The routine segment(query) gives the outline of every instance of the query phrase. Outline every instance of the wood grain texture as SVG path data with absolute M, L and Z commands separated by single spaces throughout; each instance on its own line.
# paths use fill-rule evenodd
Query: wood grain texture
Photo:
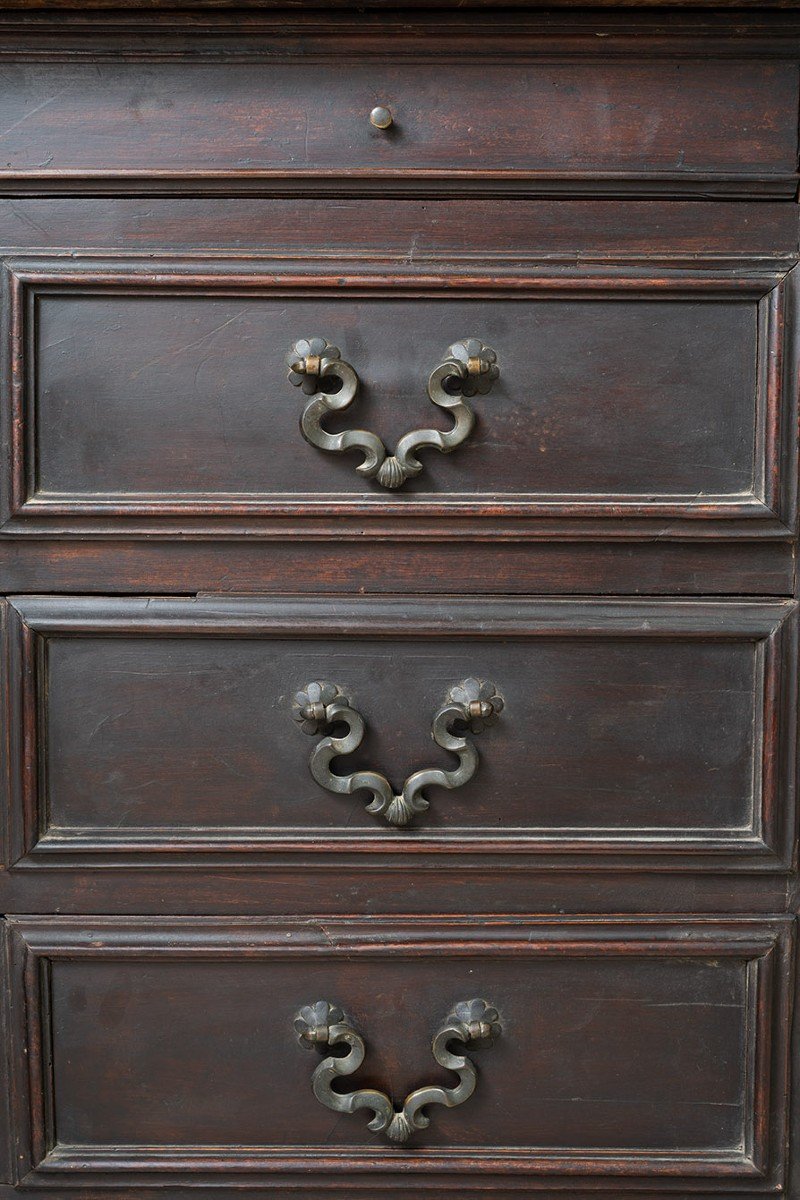
M 102 8 L 104 14 L 121 13 L 157 15 L 165 10 L 170 14 L 184 10 L 210 11 L 237 8 L 259 10 L 302 8 L 301 0 L 185 0 L 87 0 L 86 4 L 75 0 L 48 0 L 46 10 L 64 11 Z M 752 18 L 752 0 L 582 0 L 581 6 L 587 13 L 592 9 L 658 9 L 662 14 L 686 10 L 713 10 L 717 12 L 746 9 L 745 18 Z M 573 6 L 575 0 L 504 0 L 503 10 L 541 10 L 545 12 Z M 395 16 L 399 7 L 410 10 L 428 6 L 423 0 L 406 0 L 401 7 L 393 0 L 361 0 L 358 6 L 359 13 L 380 10 Z M 438 0 L 436 8 L 444 12 L 453 8 L 462 9 L 496 7 L 495 0 Z M 5 0 L 3 7 L 5 11 L 39 15 L 43 7 L 38 0 Z M 346 16 L 353 8 L 352 0 L 317 0 L 316 11 L 321 14 L 336 12 Z M 780 11 L 794 8 L 794 0 L 763 0 L 759 7 L 761 12 Z
M 122 517 L 133 532 L 169 533 L 189 518 L 200 533 L 242 531 L 281 536 L 301 534 L 304 519 L 350 519 L 357 530 L 394 519 L 396 538 L 417 538 L 422 521 L 472 517 L 476 536 L 485 537 L 487 516 L 509 537 L 536 536 L 542 518 L 564 533 L 575 518 L 617 520 L 636 537 L 638 521 L 667 518 L 661 536 L 726 536 L 789 536 L 795 520 L 795 278 L 784 262 L 696 263 L 691 270 L 648 261 L 573 269 L 539 262 L 501 272 L 496 262 L 454 261 L 410 269 L 398 260 L 329 263 L 326 275 L 306 261 L 206 261 L 202 274 L 176 259 L 160 260 L 144 260 L 10 262 L 7 280 L 11 328 L 7 367 L 10 452 L 7 532 L 111 532 Z M 393 444 L 408 427 L 429 420 L 422 398 L 414 420 L 411 401 L 450 340 L 469 329 L 498 348 L 502 375 L 491 396 L 480 398 L 478 430 L 453 458 L 434 462 L 396 495 L 353 478 L 352 465 L 308 446 L 297 436 L 298 398 L 284 380 L 284 354 L 299 335 L 323 332 L 359 364 L 359 416 Z
M 461 524 L 451 521 L 446 541 L 430 526 L 425 534 L 419 529 L 416 543 L 392 541 L 390 528 L 372 529 L 370 542 L 341 536 L 338 521 L 335 529 L 320 529 L 314 541 L 286 538 L 282 541 L 240 540 L 225 542 L 128 539 L 63 540 L 0 538 L 0 583 L 4 592 L 77 592 L 166 594 L 288 592 L 387 594 L 407 590 L 412 594 L 436 594 L 444 589 L 469 594 L 639 594 L 791 595 L 795 577 L 794 546 L 789 542 L 673 542 L 662 539 L 663 522 L 643 532 L 640 541 L 610 541 L 598 542 L 598 530 L 584 527 L 577 540 L 518 542 L 507 539 L 483 542 L 477 568 L 474 542 L 461 541 Z
M 492 194 L 572 190 L 581 179 L 624 193 L 627 179 L 644 195 L 717 187 L 732 194 L 791 194 L 796 187 L 798 76 L 792 63 L 762 61 L 714 62 L 683 57 L 680 62 L 610 59 L 578 62 L 525 61 L 525 40 L 519 35 L 496 50 L 454 31 L 444 44 L 413 42 L 415 61 L 390 58 L 333 35 L 323 41 L 270 45 L 267 69 L 240 61 L 234 75 L 223 62 L 203 62 L 195 47 L 190 66 L 161 61 L 143 66 L 126 56 L 113 64 L 6 62 L 0 101 L 1 182 L 7 186 L 69 187 L 99 181 L 123 191 L 127 180 L 154 180 L 173 189 L 216 178 L 309 193 L 341 194 L 350 191 L 448 194 L 472 188 Z M 372 106 L 387 103 L 396 116 L 390 132 L 376 131 L 367 120 Z M 442 103 L 441 71 L 447 71 L 447 101 Z M 641 99 L 646 94 L 649 116 L 643 123 Z
M 128 1200 L 257 1195 L 395 1200 L 636 1198 L 800 1200 L 795 943 L 797 916 L 797 314 L 799 17 L 795 5 L 592 3 L 388 7 L 207 2 L 12 3 L 0 8 L 0 249 L 3 264 L 2 471 L 0 714 L 5 867 L 0 870 L 0 1200 Z M 281 357 L 305 332 L 333 337 L 364 377 L 357 421 L 391 439 L 421 421 L 426 375 L 450 341 L 475 333 L 500 353 L 502 390 L 480 402 L 477 436 L 397 498 L 355 489 L 351 469 L 301 443 Z M 433 790 L 425 823 L 397 835 L 310 778 L 307 740 L 290 718 L 292 692 L 317 676 L 350 689 L 369 726 L 362 750 L 337 768 L 378 767 L 394 780 L 435 759 L 429 721 L 450 685 L 473 673 L 493 680 L 507 701 L 500 722 L 479 736 L 480 769 L 459 791 Z M 372 1138 L 361 1113 L 337 1119 L 311 1096 L 312 1055 L 299 1052 L 291 1021 L 298 1006 L 326 998 L 350 1011 L 367 1041 L 367 1060 L 351 1082 L 401 1097 L 421 1084 L 454 1082 L 430 1057 L 430 1035 L 452 1002 L 481 995 L 498 1007 L 504 1030 L 493 1050 L 477 1053 L 478 1091 L 401 1150 Z M 392 108 L 393 134 L 368 128 L 373 103 Z
M 132 255 L 144 251 L 209 253 L 227 250 L 233 255 L 305 253 L 307 258 L 402 255 L 412 264 L 433 257 L 492 255 L 513 263 L 538 255 L 603 260 L 614 254 L 677 259 L 677 265 L 705 255 L 778 257 L 798 254 L 798 226 L 795 206 L 770 200 L 731 202 L 716 200 L 673 201 L 574 199 L 569 202 L 545 199 L 526 205 L 514 200 L 447 199 L 438 201 L 337 198 L 335 205 L 324 199 L 264 199 L 239 195 L 201 198 L 13 198 L 0 205 L 0 242 L 4 253 L 22 256 L 69 248 L 81 254 L 104 250 Z
M 787 868 L 791 854 L 793 821 L 793 688 L 796 654 L 796 606 L 787 602 L 588 601 L 358 599 L 330 601 L 309 598 L 165 600 L 14 598 L 8 614 L 9 716 L 12 744 L 10 862 L 32 852 L 87 866 L 96 853 L 121 863 L 131 855 L 212 853 L 216 855 L 370 853 L 440 855 L 440 869 L 458 870 L 461 853 L 593 856 L 666 856 L 683 869 L 721 858 L 734 867 Z M 424 764 L 430 716 L 452 685 L 469 674 L 492 679 L 506 701 L 502 722 L 481 741 L 481 770 L 457 795 L 440 792 L 418 828 L 388 831 L 363 812 L 363 795 L 345 801 L 323 793 L 308 772 L 309 740 L 291 725 L 291 696 L 310 679 L 331 679 L 356 699 L 368 722 L 368 740 L 338 772 L 379 765 L 399 780 Z
M 51 919 L 15 918 L 9 925 L 14 984 L 26 997 L 27 1021 L 15 1030 L 13 1059 L 19 1099 L 15 1113 L 21 1146 L 30 1139 L 30 1156 L 18 1168 L 26 1186 L 52 1186 L 61 1179 L 158 1186 L 180 1179 L 228 1182 L 243 1172 L 262 1182 L 323 1173 L 333 1192 L 366 1173 L 391 1189 L 400 1171 L 424 1189 L 443 1173 L 469 1191 L 520 1174 L 534 1190 L 559 1177 L 586 1176 L 605 1189 L 630 1176 L 648 1180 L 702 1178 L 704 1189 L 724 1191 L 732 1179 L 754 1192 L 781 1186 L 785 1052 L 781 1029 L 787 1006 L 792 924 L 786 920 L 602 922 L 305 922 Z M 429 1007 L 451 999 L 479 965 L 484 986 L 494 986 L 505 1025 L 491 1062 L 481 1062 L 483 1088 L 462 1111 L 444 1114 L 438 1144 L 376 1154 L 356 1125 L 332 1119 L 310 1097 L 307 1058 L 283 1032 L 281 1017 L 310 991 L 332 990 L 370 1030 L 375 1076 L 395 1078 L 400 1092 L 429 1065 L 407 1046 L 423 1043 Z M 386 1008 L 374 1001 L 399 969 L 415 999 Z M 636 1105 L 622 1109 L 611 1093 L 639 1091 Z M 234 1115 L 227 1099 L 230 1085 L 249 1102 Z M 232 994 L 247 1019 L 229 1027 Z M 195 1098 L 188 1107 L 174 1102 L 188 1087 Z M 161 1051 L 164 1028 L 169 1028 L 170 1054 Z M 529 1143 L 533 1112 L 541 1135 Z M 121 1073 L 129 1081 L 123 1099 L 117 1083 Z M 204 1089 L 210 1071 L 218 1087 Z
M 459 877 L 432 868 L 430 857 L 388 853 L 370 856 L 331 852 L 320 867 L 319 860 L 297 855 L 277 863 L 250 862 L 246 870 L 208 855 L 184 856 L 181 870 L 164 870 L 163 856 L 142 857 L 136 866 L 107 866 L 115 860 L 96 853 L 91 866 L 78 870 L 55 859 L 34 859 L 11 871 L 0 871 L 0 898 L 4 912 L 155 915 L 171 912 L 201 916 L 210 914 L 249 915 L 347 916 L 355 913 L 408 915 L 481 913 L 548 914 L 555 920 L 567 913 L 588 915 L 623 913 L 770 914 L 797 911 L 793 887 L 785 872 L 715 872 L 706 867 L 676 873 L 668 864 L 660 870 L 658 856 L 630 869 L 582 858 L 580 871 L 567 854 L 547 864 L 518 857 L 477 851 L 461 855 Z

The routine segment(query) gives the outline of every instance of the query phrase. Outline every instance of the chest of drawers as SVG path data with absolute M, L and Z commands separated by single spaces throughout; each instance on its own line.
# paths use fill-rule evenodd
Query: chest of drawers
M 795 4 L 607 4 L 276 7 L 211 3 L 42 7 L 22 1 L 0 7 L 0 597 L 3 821 L 0 1200 L 229 1197 L 378 1198 L 800 1197 L 793 1011 L 796 984 L 798 189 L 800 21 Z

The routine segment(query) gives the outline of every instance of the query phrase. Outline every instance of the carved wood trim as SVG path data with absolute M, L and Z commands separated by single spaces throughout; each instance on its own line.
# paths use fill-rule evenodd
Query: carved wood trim
M 9 679 L 7 687 L 11 820 L 15 835 L 7 850 L 8 864 L 32 862 L 69 869 L 89 866 L 174 865 L 177 858 L 200 865 L 209 854 L 224 855 L 232 861 L 287 863 L 297 854 L 329 869 L 339 869 L 344 855 L 368 863 L 371 856 L 388 854 L 408 867 L 417 856 L 443 870 L 463 871 L 466 861 L 485 868 L 487 855 L 513 855 L 522 867 L 545 863 L 579 871 L 590 865 L 628 869 L 655 862 L 683 871 L 728 870 L 781 871 L 790 865 L 794 845 L 797 606 L 793 601 L 624 600 L 527 600 L 519 598 L 315 598 L 189 598 L 13 597 L 8 605 Z M 53 829 L 49 825 L 42 754 L 46 716 L 46 650 L 49 637 L 135 636 L 391 638 L 611 638 L 643 635 L 655 638 L 753 641 L 761 699 L 757 703 L 753 824 L 742 830 L 671 830 L 660 838 L 645 830 L 619 837 L 607 831 L 497 834 L 491 830 L 466 827 L 446 834 L 374 830 L 374 834 L 329 831 L 321 848 L 318 830 L 197 828 L 190 830 Z
M 595 171 L 590 175 L 565 172 L 483 171 L 479 174 L 465 171 L 417 169 L 406 173 L 374 170 L 294 172 L 245 171 L 219 173 L 157 170 L 146 172 L 107 171 L 3 172 L 0 178 L 0 191 L 10 197 L 135 196 L 211 197 L 222 194 L 231 198 L 243 196 L 275 197 L 299 199 L 356 197 L 448 199 L 469 196 L 477 199 L 583 197 L 658 199 L 716 198 L 720 200 L 792 200 L 797 196 L 798 176 L 787 172 L 691 173 L 651 172 L 639 175 Z
M 329 537 L 334 516 L 338 538 L 370 534 L 395 540 L 450 539 L 453 519 L 462 522 L 461 536 L 483 540 L 579 537 L 636 539 L 656 533 L 660 540 L 710 538 L 715 540 L 790 539 L 796 522 L 796 466 L 792 446 L 797 404 L 795 377 L 797 281 L 790 260 L 697 261 L 690 265 L 629 259 L 571 267 L 532 259 L 512 267 L 495 259 L 440 259 L 410 266 L 403 258 L 331 259 L 327 274 L 317 259 L 244 259 L 223 259 L 203 256 L 75 258 L 71 255 L 6 259 L 2 282 L 9 311 L 9 337 L 3 374 L 9 399 L 7 487 L 2 506 L 4 534 L 67 537 L 101 535 L 197 537 L 246 533 L 268 538 Z M 642 497 L 618 494 L 508 495 L 455 494 L 396 498 L 379 496 L 265 493 L 257 498 L 231 494 L 38 494 L 35 471 L 37 436 L 32 390 L 36 296 L 92 293 L 173 295 L 304 294 L 371 296 L 442 296 L 455 292 L 473 297 L 548 296 L 748 298 L 757 304 L 759 359 L 755 461 L 756 489 L 752 494 Z
M 232 13 L 230 0 L 151 0 L 146 10 L 138 0 L 50 0 L 45 11 L 32 0 L 8 0 L 0 17 L 0 26 L 8 33 L 3 52 L 39 51 L 43 56 L 68 56 L 91 39 L 93 52 L 152 59 L 159 49 L 185 56 L 211 54 L 197 34 L 224 36 L 229 45 L 255 46 L 253 53 L 265 56 L 268 48 L 257 44 L 259 36 L 290 43 L 293 57 L 321 52 L 334 35 L 352 52 L 384 52 L 391 34 L 391 53 L 441 59 L 442 46 L 421 40 L 426 35 L 448 33 L 461 46 L 509 58 L 536 52 L 598 57 L 597 34 L 615 34 L 614 50 L 639 57 L 698 56 L 695 37 L 703 37 L 702 53 L 725 57 L 795 56 L 800 24 L 793 0 L 766 0 L 755 10 L 752 0 L 582 0 L 580 25 L 566 12 L 575 0 L 508 0 L 497 10 L 494 0 L 439 0 L 432 11 L 425 0 L 408 0 L 400 7 L 395 0 L 362 0 L 355 9 L 353 0 L 325 0 L 306 12 L 303 0 L 240 0 Z M 133 32 L 185 35 L 177 45 L 130 45 L 114 40 L 114 34 Z M 477 20 L 471 9 L 493 8 L 491 21 Z M 64 28 L 72 32 L 74 41 L 64 46 Z M 291 40 L 303 34 L 302 50 Z M 661 9 L 671 11 L 668 24 Z
M 620 918 L 487 919 L 325 920 L 309 921 L 205 918 L 41 917 L 10 917 L 8 927 L 14 1009 L 20 1015 L 11 1033 L 15 1143 L 28 1149 L 18 1161 L 18 1178 L 23 1188 L 135 1186 L 139 1188 L 162 1187 L 174 1180 L 189 1188 L 232 1181 L 245 1173 L 267 1186 L 302 1178 L 305 1188 L 350 1189 L 359 1177 L 373 1189 L 377 1178 L 388 1188 L 411 1176 L 418 1186 L 449 1180 L 464 1192 L 505 1185 L 515 1176 L 528 1191 L 547 1188 L 554 1179 L 581 1179 L 602 1190 L 626 1188 L 625 1180 L 644 1179 L 663 1190 L 682 1180 L 685 1187 L 702 1179 L 704 1190 L 725 1192 L 734 1180 L 743 1194 L 771 1192 L 782 1188 L 786 1117 L 787 1033 L 794 922 L 790 917 L 721 919 L 712 917 L 624 919 Z M 522 1149 L 495 1150 L 403 1151 L 401 1167 L 394 1154 L 366 1149 L 330 1152 L 319 1146 L 312 1155 L 272 1147 L 130 1146 L 59 1145 L 53 1117 L 48 966 L 57 960 L 257 960 L 380 959 L 469 958 L 479 962 L 499 958 L 517 959 L 549 956 L 731 959 L 740 961 L 747 977 L 747 1094 L 749 1103 L 742 1151 L 684 1150 L 650 1152 Z

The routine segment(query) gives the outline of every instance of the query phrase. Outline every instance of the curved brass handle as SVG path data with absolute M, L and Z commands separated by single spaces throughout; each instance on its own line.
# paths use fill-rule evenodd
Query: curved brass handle
M 449 412 L 455 423 L 450 431 L 422 429 L 407 433 L 399 441 L 394 455 L 390 455 L 381 439 L 366 430 L 350 430 L 337 434 L 326 432 L 321 423 L 329 413 L 345 411 L 355 399 L 359 380 L 354 368 L 342 359 L 338 348 L 319 336 L 297 340 L 286 358 L 289 381 L 314 398 L 308 401 L 301 417 L 301 432 L 308 443 L 329 452 L 342 452 L 352 449 L 360 449 L 365 457 L 355 471 L 389 489 L 395 489 L 424 469 L 416 454 L 423 448 L 434 448 L 449 454 L 467 439 L 474 426 L 475 416 L 465 397 L 488 393 L 499 375 L 495 352 L 476 338 L 468 338 L 451 345 L 444 359 L 431 373 L 427 387 L 429 398 L 436 406 Z M 325 391 L 322 382 L 333 378 L 340 384 L 337 391 Z
M 410 1093 L 398 1111 L 386 1093 L 373 1089 L 363 1089 L 344 1094 L 333 1090 L 332 1085 L 336 1078 L 353 1074 L 363 1063 L 366 1051 L 363 1039 L 341 1009 L 326 1001 L 320 1001 L 299 1010 L 294 1022 L 299 1042 L 304 1048 L 324 1051 L 327 1046 L 345 1045 L 349 1047 L 347 1055 L 326 1057 L 316 1068 L 312 1077 L 313 1093 L 322 1105 L 336 1112 L 351 1113 L 361 1109 L 371 1110 L 374 1114 L 367 1127 L 374 1132 L 383 1132 L 392 1141 L 405 1142 L 413 1132 L 427 1128 L 431 1120 L 423 1111 L 426 1106 L 436 1104 L 453 1107 L 461 1104 L 471 1096 L 476 1087 L 477 1071 L 469 1058 L 452 1052 L 448 1043 L 455 1041 L 474 1046 L 489 1045 L 502 1033 L 497 1011 L 481 998 L 457 1003 L 433 1036 L 432 1052 L 437 1064 L 460 1075 L 458 1086 L 451 1088 L 436 1086 L 422 1087 Z
M 321 786 L 334 793 L 348 795 L 362 788 L 373 794 L 366 811 L 382 817 L 393 826 L 405 826 L 418 814 L 430 808 L 422 790 L 434 784 L 453 790 L 469 781 L 475 773 L 479 762 L 478 752 L 466 733 L 478 734 L 497 719 L 505 704 L 492 683 L 470 678 L 450 689 L 443 705 L 433 716 L 432 735 L 435 744 L 459 756 L 459 767 L 450 771 L 438 768 L 418 770 L 408 777 L 400 794 L 396 794 L 388 779 L 378 772 L 366 770 L 346 775 L 336 775 L 330 769 L 333 758 L 352 753 L 361 745 L 365 732 L 365 722 L 348 697 L 334 684 L 324 681 L 311 682 L 294 696 L 293 716 L 304 732 L 312 736 L 328 733 L 312 751 L 309 764 L 312 776 Z M 339 723 L 347 726 L 346 736 L 334 737 L 330 730 Z M 455 725 L 466 725 L 464 733 L 453 730 Z

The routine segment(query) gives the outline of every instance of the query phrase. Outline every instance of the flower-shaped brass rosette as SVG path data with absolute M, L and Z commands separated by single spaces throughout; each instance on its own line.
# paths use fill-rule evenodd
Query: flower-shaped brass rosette
M 443 366 L 459 364 L 459 369 L 454 377 L 460 381 L 460 390 L 462 395 L 470 397 L 478 394 L 487 395 L 500 374 L 496 354 L 492 348 L 483 344 L 478 338 L 467 338 L 453 344 L 449 347 Z
M 305 394 L 312 395 L 317 391 L 320 378 L 328 373 L 331 361 L 340 359 L 340 350 L 319 336 L 306 339 L 299 339 L 286 357 L 286 364 L 288 368 L 288 379 L 295 386 L 299 386 Z
M 492 683 L 476 679 L 471 677 L 451 689 L 448 696 L 449 702 L 464 709 L 466 714 L 466 720 L 472 733 L 477 734 L 494 724 L 505 706 L 503 699 L 496 691 Z
M 340 697 L 339 689 L 333 684 L 318 681 L 307 684 L 305 689 L 295 694 L 292 707 L 293 718 L 304 732 L 312 736 L 317 734 L 330 723 L 327 713 L 330 705 Z
M 331 1030 L 334 1026 L 351 1023 L 341 1009 L 323 1000 L 301 1008 L 295 1017 L 294 1025 L 300 1044 L 306 1049 L 312 1049 L 321 1045 L 327 1045 L 331 1037 Z

